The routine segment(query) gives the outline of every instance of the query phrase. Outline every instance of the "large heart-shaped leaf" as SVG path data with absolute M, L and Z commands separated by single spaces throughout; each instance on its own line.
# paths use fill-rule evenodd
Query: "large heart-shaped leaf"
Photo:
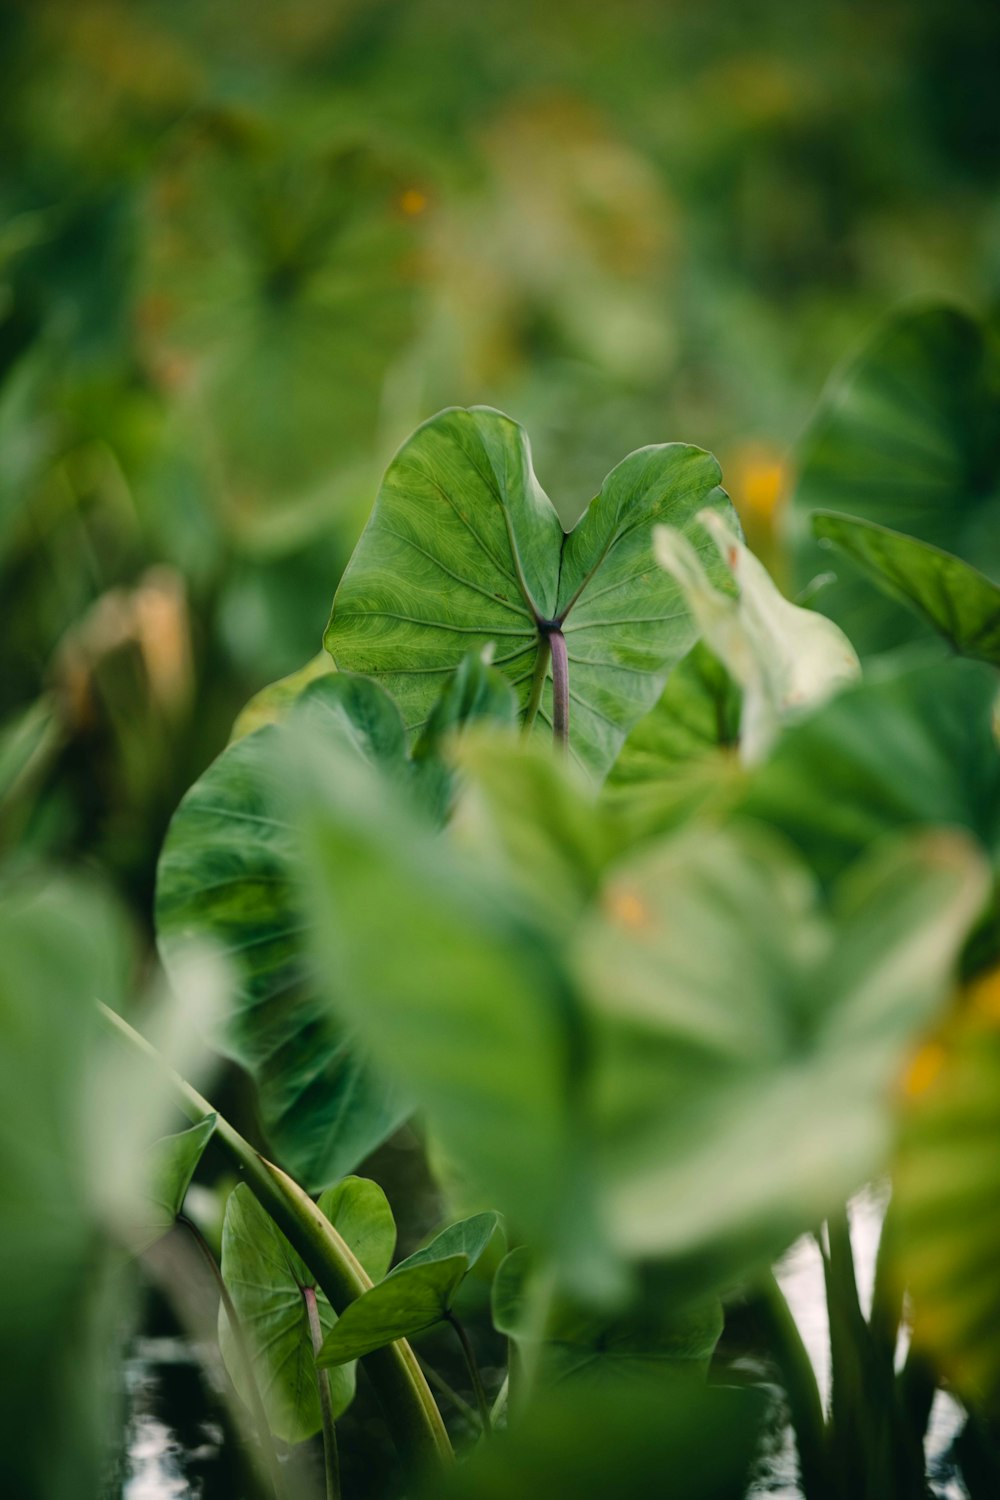
M 496 645 L 495 665 L 512 681 L 521 711 L 551 727 L 553 719 L 549 642 L 552 629 L 560 628 L 569 654 L 570 746 L 580 761 L 599 776 L 607 772 L 629 728 L 655 703 L 670 670 L 692 645 L 697 634 L 676 583 L 653 562 L 650 539 L 652 524 L 665 521 L 686 532 L 721 582 L 725 573 L 694 516 L 707 505 L 734 519 L 713 457 L 699 449 L 676 443 L 641 449 L 616 466 L 573 531 L 567 535 L 533 473 L 527 436 L 519 425 L 490 408 L 448 409 L 421 426 L 398 453 L 385 475 L 371 518 L 339 585 L 324 642 L 339 668 L 376 676 L 399 702 L 409 732 L 424 725 L 441 682 L 471 646 Z
M 484 1212 L 450 1226 L 425 1247 L 398 1264 L 383 1280 L 349 1304 L 324 1342 L 317 1361 L 321 1368 L 338 1366 L 402 1338 L 409 1338 L 445 1319 L 459 1286 L 486 1248 L 498 1224 L 497 1213 Z
M 774 1254 L 884 1165 L 890 1130 L 888 1092 L 908 1045 L 944 998 L 957 953 L 984 898 L 987 872 L 972 843 L 957 833 L 920 834 L 863 862 L 839 885 L 832 906 L 826 908 L 804 866 L 760 829 L 727 833 L 692 832 L 644 850 L 614 869 L 601 910 L 580 928 L 577 974 L 598 1019 L 597 1092 L 607 1212 L 618 1246 L 631 1256 L 669 1256 L 695 1286 L 712 1287 Z
M 1000 365 L 994 333 L 966 314 L 947 307 L 933 306 L 900 312 L 879 329 L 855 360 L 831 382 L 804 443 L 800 477 L 789 518 L 797 589 L 830 566 L 810 528 L 811 511 L 834 510 L 894 528 L 957 555 L 1000 582 Z M 920 627 L 872 589 L 857 567 L 845 558 L 837 567 L 838 580 L 816 594 L 816 607 L 840 623 L 860 652 L 883 649 L 911 638 Z
M 353 1168 L 393 1130 L 407 1112 L 404 1098 L 374 1075 L 352 1033 L 332 1018 L 302 945 L 303 919 L 293 877 L 294 834 L 275 798 L 281 730 L 273 723 L 232 743 L 187 794 L 171 823 L 159 865 L 156 915 L 161 948 L 168 970 L 193 937 L 209 936 L 229 957 L 236 980 L 233 1012 L 220 1045 L 249 1070 L 255 1081 L 262 1122 L 276 1154 L 312 1189 L 321 1188 Z M 461 662 L 434 708 L 429 726 L 409 759 L 400 713 L 385 693 L 370 680 L 335 672 L 306 682 L 292 704 L 271 703 L 282 716 L 310 724 L 323 741 L 380 768 L 389 779 L 408 784 L 431 816 L 442 817 L 451 794 L 452 776 L 441 756 L 449 733 L 480 716 L 513 719 L 512 695 L 505 681 L 475 656 Z
M 322 1418 L 315 1354 L 305 1293 L 314 1295 L 320 1325 L 325 1335 L 336 1325 L 336 1315 L 314 1277 L 246 1185 L 239 1184 L 228 1199 L 222 1237 L 222 1275 L 236 1311 L 271 1431 L 289 1444 L 302 1441 L 321 1430 Z M 223 1357 L 238 1392 L 248 1400 L 247 1377 L 239 1347 L 224 1306 L 219 1309 L 219 1336 Z M 353 1400 L 355 1385 L 354 1366 L 343 1366 L 329 1378 L 332 1415 L 339 1416 Z M 319 1207 L 324 1212 L 332 1205 L 321 1198 Z M 331 1220 L 343 1235 L 344 1223 Z
M 940 548 L 875 523 L 830 512 L 817 512 L 812 520 L 816 537 L 834 543 L 855 560 L 889 596 L 901 599 L 945 637 L 958 653 L 1000 666 L 1000 587 L 976 568 Z
M 934 1358 L 966 1397 L 1000 1412 L 1000 1351 L 996 1335 L 1000 1314 L 1000 1198 L 997 1191 L 1000 1156 L 1000 969 L 995 969 L 971 988 L 963 1015 L 941 1035 L 927 1042 L 907 1071 L 901 1134 L 893 1175 L 899 1269 L 913 1299 L 914 1339 Z

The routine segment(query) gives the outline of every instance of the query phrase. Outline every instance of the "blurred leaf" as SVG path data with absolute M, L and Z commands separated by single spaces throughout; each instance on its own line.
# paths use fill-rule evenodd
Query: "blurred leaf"
M 147 1211 L 137 1225 L 135 1248 L 137 1252 L 146 1248 L 171 1229 L 181 1211 L 190 1182 L 215 1127 L 217 1117 L 213 1113 L 186 1130 L 160 1139 L 147 1152 L 148 1189 L 144 1206 Z
M 458 1287 L 485 1250 L 497 1228 L 498 1216 L 490 1211 L 449 1226 L 428 1245 L 398 1264 L 383 1280 L 349 1304 L 322 1346 L 317 1362 L 321 1368 L 336 1367 L 401 1338 L 412 1337 L 446 1318 Z
M 889 1139 L 888 1090 L 906 1048 L 943 999 L 963 940 L 984 899 L 987 871 L 969 840 L 949 831 L 913 836 L 862 861 L 841 881 L 827 910 L 803 864 L 757 829 L 725 833 L 690 832 L 639 853 L 614 869 L 601 905 L 576 943 L 576 971 L 598 1021 L 596 1089 L 607 1213 L 618 1248 L 632 1257 L 669 1257 L 693 1287 L 715 1288 L 777 1252 L 882 1167 Z
M 317 678 L 325 676 L 336 669 L 325 652 L 321 652 L 300 669 L 266 686 L 253 696 L 237 716 L 230 738 L 230 744 L 267 724 L 280 722 L 287 712 L 300 697 L 307 686 Z
M 802 724 L 788 727 L 767 763 L 755 773 L 742 811 L 777 828 L 803 852 L 822 880 L 836 876 L 883 834 L 897 828 L 945 824 L 969 830 L 988 852 L 996 869 L 1000 864 L 1000 751 L 992 725 L 997 686 L 995 673 L 978 664 L 950 661 L 874 678 L 848 689 Z
M 288 777 L 287 794 L 299 820 L 303 895 L 311 919 L 308 939 L 331 1006 L 356 1028 L 381 1068 L 424 1108 L 440 1146 L 482 1192 L 541 1245 L 558 1245 L 567 1277 L 604 1276 L 607 1265 L 583 1168 L 586 1153 L 582 1095 L 586 1053 L 585 1024 L 563 965 L 539 922 L 491 863 L 454 848 L 430 828 L 391 784 L 360 763 L 300 735 L 295 773 Z
M 917 1051 L 906 1074 L 899 1143 L 893 1169 L 893 1206 L 896 1217 L 898 1269 L 912 1299 L 914 1343 L 931 1357 L 964 1398 L 996 1415 L 1000 1410 L 1000 1350 L 996 1335 L 1000 1311 L 1000 1204 L 996 1195 L 1000 1154 L 1000 970 L 995 969 L 974 987 L 964 1014 Z
M 704 1377 L 724 1325 L 722 1306 L 715 1296 L 690 1306 L 678 1306 L 671 1296 L 671 1288 L 658 1285 L 655 1267 L 644 1268 L 639 1289 L 633 1290 L 626 1308 L 602 1314 L 558 1295 L 549 1308 L 543 1331 L 533 1327 L 531 1256 L 524 1246 L 508 1254 L 498 1268 L 492 1287 L 492 1315 L 496 1329 L 523 1344 L 539 1343 L 538 1375 L 547 1385 L 568 1379 L 595 1381 L 611 1377 L 635 1381 L 654 1373 L 670 1377 Z
M 834 543 L 860 564 L 888 595 L 903 600 L 947 639 L 958 653 L 1000 666 L 1000 587 L 975 568 L 939 548 L 877 524 L 829 512 L 816 512 L 812 521 L 816 536 Z
M 489 724 L 513 726 L 517 721 L 517 705 L 513 691 L 503 676 L 488 665 L 488 653 L 467 652 L 434 705 L 412 752 L 413 769 L 418 795 L 436 817 L 443 821 L 450 809 L 454 780 L 449 755 L 456 732 L 482 720 Z
M 808 523 L 813 510 L 833 510 L 896 529 L 957 556 L 1000 583 L 1000 362 L 992 333 L 969 315 L 946 306 L 932 305 L 898 312 L 884 323 L 846 369 L 836 375 L 824 395 L 805 441 L 799 482 L 790 514 L 796 588 L 803 587 L 828 565 Z M 895 606 L 875 594 L 857 568 L 845 559 L 838 569 L 838 581 L 817 594 L 816 607 L 839 622 L 862 653 L 896 645 L 917 633 Z
M 156 913 L 160 944 L 167 969 L 192 936 L 209 935 L 230 959 L 237 977 L 233 1011 L 220 1044 L 253 1075 L 264 1128 L 278 1155 L 308 1187 L 321 1188 L 343 1176 L 388 1135 L 406 1114 L 406 1105 L 372 1073 L 352 1033 L 332 1018 L 304 947 L 305 922 L 294 883 L 294 831 L 275 808 L 272 775 L 278 728 L 269 725 L 231 744 L 187 794 L 170 825 L 159 864 Z M 298 712 L 320 726 L 325 741 L 348 746 L 352 754 L 381 761 L 398 777 L 406 770 L 403 727 L 394 705 L 375 684 L 347 674 L 330 674 L 308 685 L 300 696 Z
M 765 1406 L 758 1393 L 728 1389 L 701 1389 L 689 1384 L 665 1390 L 660 1380 L 629 1382 L 623 1387 L 606 1380 L 591 1386 L 574 1384 L 541 1395 L 512 1430 L 499 1434 L 443 1480 L 439 1477 L 422 1492 L 446 1500 L 510 1500 L 511 1496 L 544 1497 L 548 1500 L 648 1500 L 654 1494 L 684 1493 L 685 1500 L 743 1500 Z
M 222 1239 L 222 1274 L 240 1320 L 272 1433 L 290 1444 L 303 1441 L 321 1430 L 322 1418 L 314 1352 L 304 1288 L 314 1291 L 321 1328 L 328 1334 L 336 1323 L 336 1315 L 312 1275 L 245 1184 L 238 1185 L 228 1199 Z M 246 1377 L 224 1306 L 219 1307 L 219 1341 L 228 1371 L 240 1395 L 247 1401 Z M 335 1418 L 352 1402 L 355 1388 L 355 1367 L 346 1365 L 330 1376 L 331 1407 Z
M 649 539 L 652 523 L 670 519 L 685 528 L 706 503 L 730 512 L 715 461 L 701 450 L 676 444 L 638 450 L 615 468 L 575 529 L 567 535 L 533 474 L 526 433 L 515 422 L 488 408 L 448 409 L 420 427 L 399 452 L 385 475 L 371 518 L 338 589 L 324 643 L 339 667 L 368 673 L 382 682 L 398 701 L 411 733 L 426 723 L 438 684 L 473 644 L 497 646 L 495 661 L 515 687 L 522 712 L 530 702 L 536 667 L 546 664 L 545 623 L 564 622 L 570 663 L 571 749 L 581 763 L 599 775 L 607 771 L 628 730 L 656 700 L 670 669 L 693 643 L 695 633 L 674 583 L 654 568 Z M 538 718 L 552 727 L 551 688 L 544 688 Z

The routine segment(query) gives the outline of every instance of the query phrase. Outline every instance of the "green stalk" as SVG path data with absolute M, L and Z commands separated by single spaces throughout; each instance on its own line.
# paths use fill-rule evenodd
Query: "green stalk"
M 446 1320 L 453 1329 L 461 1346 L 466 1365 L 468 1370 L 484 1434 L 489 1434 L 492 1429 L 490 1408 L 476 1358 L 466 1331 L 459 1319 L 449 1310 L 446 1314 Z
M 548 637 L 540 632 L 534 673 L 530 698 L 525 713 L 524 728 L 525 732 L 531 729 L 537 715 L 548 670 L 551 654 Z
M 187 1231 L 194 1241 L 210 1271 L 218 1291 L 233 1338 L 233 1342 L 244 1374 L 249 1400 L 266 1465 L 276 1500 L 285 1500 L 285 1489 L 270 1427 L 241 1321 L 212 1250 L 198 1226 L 181 1213 L 176 1222 Z
M 317 1368 L 316 1372 L 320 1398 L 324 1460 L 326 1500 L 340 1500 L 340 1482 L 339 1461 L 328 1374 L 327 1370 Z M 315 1291 L 311 1286 L 305 1286 L 300 1289 L 305 1302 L 314 1354 L 318 1356 L 323 1343 L 324 1337 L 319 1315 Z
M 214 1113 L 217 1118 L 215 1137 L 235 1161 L 255 1196 L 301 1257 L 338 1314 L 373 1284 L 359 1261 L 302 1188 L 278 1168 L 264 1159 L 197 1090 L 172 1069 L 150 1044 L 115 1012 L 102 1005 L 98 1006 L 106 1021 L 135 1051 L 154 1064 L 171 1085 L 180 1108 L 195 1123 Z M 410 1463 L 428 1468 L 449 1463 L 453 1456 L 447 1433 L 433 1397 L 410 1345 L 401 1339 L 365 1357 L 366 1368 L 388 1418 L 401 1453 Z
M 828 1464 L 827 1434 L 819 1388 L 813 1366 L 792 1313 L 773 1273 L 761 1281 L 761 1299 L 758 1310 L 773 1354 L 780 1371 L 787 1399 L 798 1452 L 801 1482 L 805 1500 L 830 1500 L 834 1493 L 831 1483 Z

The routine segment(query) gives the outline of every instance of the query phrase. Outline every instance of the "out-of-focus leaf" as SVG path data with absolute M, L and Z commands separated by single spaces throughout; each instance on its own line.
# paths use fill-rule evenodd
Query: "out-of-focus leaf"
M 321 994 L 302 940 L 305 927 L 292 870 L 294 831 L 276 807 L 272 779 L 278 728 L 270 725 L 231 744 L 186 795 L 170 826 L 158 869 L 157 927 L 166 966 L 193 936 L 210 936 L 230 959 L 236 978 L 233 1011 L 220 1044 L 253 1074 L 263 1124 L 276 1153 L 308 1187 L 323 1188 L 352 1168 L 395 1128 L 405 1113 L 405 1104 L 372 1073 L 352 1033 L 333 1018 Z M 406 768 L 403 725 L 393 704 L 375 684 L 346 674 L 331 674 L 307 686 L 299 700 L 299 714 L 320 727 L 324 740 L 386 765 L 389 775 L 404 776 Z
M 812 522 L 817 537 L 834 543 L 851 557 L 889 596 L 901 599 L 932 625 L 960 654 L 1000 666 L 1000 587 L 976 568 L 940 548 L 875 523 L 829 512 L 816 512 Z
M 1000 578 L 1000 362 L 993 334 L 968 314 L 943 306 L 928 306 L 896 313 L 877 331 L 851 363 L 830 382 L 805 441 L 799 481 L 790 513 L 796 588 L 803 588 L 830 563 L 811 532 L 811 512 L 829 509 L 893 528 L 959 556 L 997 582 Z M 892 647 L 920 632 L 912 620 L 876 592 L 854 564 L 845 558 L 837 567 L 838 580 L 817 593 L 816 607 L 842 625 L 861 653 Z
M 317 1361 L 322 1368 L 339 1366 L 396 1340 L 414 1336 L 446 1318 L 459 1286 L 486 1248 L 498 1225 L 498 1215 L 487 1211 L 450 1226 L 425 1247 L 401 1262 L 380 1282 L 349 1304 L 324 1342 Z
M 669 521 L 686 532 L 696 512 L 708 505 L 732 515 L 714 458 L 701 450 L 677 443 L 641 449 L 616 466 L 573 531 L 567 535 L 533 473 L 527 436 L 522 427 L 487 407 L 445 410 L 418 429 L 396 456 L 385 475 L 372 515 L 338 588 L 324 642 L 339 668 L 371 674 L 399 701 L 409 732 L 424 726 L 440 683 L 471 646 L 495 645 L 495 664 L 510 680 L 523 711 L 531 700 L 536 671 L 547 669 L 546 627 L 557 621 L 565 634 L 569 656 L 571 748 L 582 764 L 602 776 L 612 763 L 629 728 L 655 703 L 669 671 L 693 644 L 696 634 L 676 584 L 653 565 L 649 531 L 655 522 Z M 551 682 L 547 677 L 537 718 L 552 728 Z
M 163 1138 L 155 1143 L 147 1153 L 147 1190 L 142 1221 L 136 1226 L 135 1249 L 139 1251 L 146 1248 L 172 1228 L 181 1210 L 191 1180 L 215 1127 L 217 1117 L 213 1113 L 186 1130 Z
M 322 1420 L 315 1356 L 304 1289 L 309 1288 L 315 1296 L 320 1326 L 327 1335 L 336 1324 L 336 1314 L 300 1258 L 245 1184 L 238 1185 L 228 1200 L 222 1238 L 221 1271 L 240 1321 L 271 1430 L 278 1437 L 289 1443 L 301 1442 L 321 1430 Z M 247 1400 L 246 1375 L 224 1305 L 219 1308 L 219 1338 L 224 1360 L 238 1392 Z M 355 1381 L 354 1365 L 345 1365 L 330 1376 L 332 1415 L 339 1416 L 353 1400 Z
M 697 1285 L 711 1288 L 775 1253 L 884 1165 L 890 1128 L 887 1093 L 907 1047 L 944 998 L 959 950 L 988 889 L 984 862 L 967 837 L 949 831 L 913 836 L 861 862 L 839 885 L 827 909 L 800 860 L 755 829 L 725 833 L 692 832 L 641 852 L 614 869 L 600 911 L 580 931 L 576 954 L 578 980 L 596 1015 L 597 1101 L 607 1216 L 618 1247 L 632 1257 L 669 1257 Z
M 821 703 L 861 673 L 855 650 L 836 624 L 823 616 L 785 600 L 760 562 L 716 513 L 707 511 L 697 518 L 712 538 L 739 589 L 736 599 L 715 588 L 688 539 L 673 527 L 659 525 L 654 532 L 654 552 L 659 565 L 676 578 L 707 643 L 742 690 L 739 745 L 741 758 L 750 765 L 764 757 L 784 723 Z
M 309 938 L 330 1003 L 359 1033 L 381 1068 L 424 1109 L 440 1146 L 483 1194 L 539 1244 L 559 1247 L 563 1270 L 572 1279 L 606 1274 L 607 1263 L 582 1165 L 586 1155 L 582 1092 L 586 1058 L 585 1025 L 570 982 L 543 923 L 494 866 L 457 849 L 428 826 L 393 786 L 356 761 L 300 737 L 299 759 L 287 790 L 299 822 L 304 902 L 311 918 Z
M 251 698 L 236 718 L 230 739 L 231 743 L 268 724 L 280 722 L 311 682 L 335 670 L 327 653 L 320 653 L 300 669 L 266 686 Z
M 710 1296 L 692 1306 L 674 1305 L 670 1285 L 659 1286 L 655 1267 L 644 1268 L 639 1287 L 632 1292 L 628 1305 L 612 1314 L 596 1312 L 559 1295 L 549 1304 L 544 1330 L 533 1326 L 531 1255 L 524 1246 L 504 1257 L 494 1278 L 491 1301 L 494 1327 L 523 1345 L 538 1345 L 535 1356 L 538 1375 L 547 1385 L 570 1379 L 600 1380 L 609 1376 L 633 1380 L 655 1373 L 668 1377 L 704 1377 L 723 1327 L 723 1312 L 718 1298 Z
M 758 1392 L 730 1389 L 702 1389 L 691 1383 L 668 1387 L 656 1379 L 647 1381 L 573 1383 L 539 1396 L 513 1429 L 485 1445 L 462 1466 L 424 1491 L 425 1500 L 510 1500 L 511 1496 L 542 1497 L 550 1500 L 647 1500 L 654 1494 L 684 1493 L 685 1500 L 743 1500 L 764 1406 Z
M 904 1077 L 900 1138 L 893 1170 L 893 1199 L 899 1272 L 912 1298 L 914 1341 L 932 1358 L 966 1398 L 995 1415 L 1000 1409 L 1000 1354 L 996 1334 L 1000 1313 L 1000 1198 L 997 1191 L 1000 1156 L 1000 969 L 995 969 L 969 988 L 964 1013 L 916 1052 Z
M 995 868 L 1000 862 L 1000 752 L 992 723 L 997 689 L 995 674 L 983 665 L 954 661 L 927 665 L 858 684 L 842 693 L 802 724 L 788 727 L 767 763 L 756 771 L 744 807 L 745 814 L 773 825 L 800 848 L 822 879 L 833 878 L 887 831 L 906 827 L 948 825 L 968 829 L 991 855 Z

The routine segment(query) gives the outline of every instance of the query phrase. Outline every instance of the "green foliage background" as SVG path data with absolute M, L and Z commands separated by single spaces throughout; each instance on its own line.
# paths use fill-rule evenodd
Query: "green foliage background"
M 682 438 L 717 453 L 752 543 L 772 557 L 772 517 L 792 485 L 788 456 L 829 370 L 900 298 L 946 295 L 989 310 L 1000 273 L 999 132 L 993 72 L 1000 15 L 976 0 L 800 7 L 778 0 L 690 7 L 639 0 L 608 6 L 448 0 L 15 0 L 4 7 L 0 53 L 0 564 L 5 644 L 0 707 L 0 837 L 24 857 L 84 857 L 105 866 L 145 916 L 161 833 L 181 793 L 224 743 L 237 708 L 263 683 L 297 667 L 317 650 L 334 588 L 391 453 L 416 424 L 444 404 L 495 403 L 531 429 L 540 478 L 568 523 L 623 453 L 641 444 Z

